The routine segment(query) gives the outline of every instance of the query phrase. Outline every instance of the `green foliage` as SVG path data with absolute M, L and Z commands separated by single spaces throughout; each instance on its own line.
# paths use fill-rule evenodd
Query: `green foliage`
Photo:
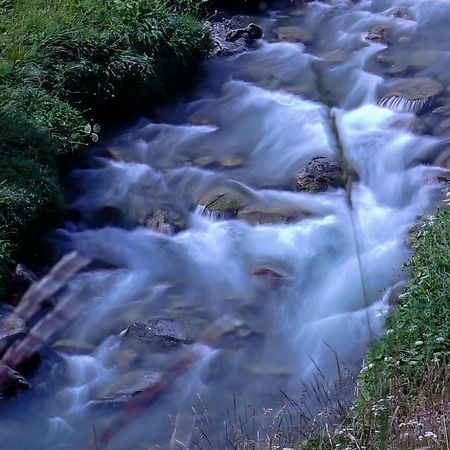
M 416 252 L 411 262 L 411 273 L 409 283 L 405 293 L 401 295 L 401 301 L 397 312 L 386 321 L 387 331 L 380 343 L 370 352 L 367 366 L 371 368 L 362 372 L 363 397 L 371 398 L 374 392 L 378 392 L 380 379 L 388 378 L 397 382 L 399 388 L 403 388 L 411 395 L 415 394 L 416 387 L 420 385 L 425 376 L 430 362 L 443 366 L 449 361 L 450 353 L 450 294 L 448 290 L 450 283 L 450 218 L 450 211 L 439 211 L 435 216 L 429 219 L 418 241 Z
M 123 118 L 167 97 L 186 80 L 195 66 L 208 51 L 211 45 L 208 33 L 196 17 L 205 5 L 205 0 L 28 0 L 0 1 L 0 272 L 16 249 L 29 245 L 29 240 L 36 239 L 45 228 L 56 223 L 63 210 L 62 194 L 58 179 L 61 155 L 74 154 L 85 146 L 90 138 L 97 139 L 97 133 L 86 133 L 85 124 L 105 120 Z

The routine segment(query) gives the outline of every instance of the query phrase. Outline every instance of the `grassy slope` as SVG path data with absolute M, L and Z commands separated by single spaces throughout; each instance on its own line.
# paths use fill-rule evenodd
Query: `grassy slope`
M 105 117 L 105 111 L 116 118 L 124 117 L 129 113 L 166 97 L 184 80 L 209 49 L 210 43 L 208 35 L 199 21 L 187 12 L 196 14 L 203 0 L 22 0 L 10 1 L 0 0 L 0 278 L 13 255 L 39 238 L 44 230 L 57 223 L 64 209 L 59 177 L 58 163 L 63 155 L 76 153 L 97 136 L 92 127 L 84 126 Z
M 360 390 L 358 399 L 349 415 L 332 434 L 311 440 L 303 445 L 301 449 L 366 448 L 374 450 L 382 449 L 405 450 L 422 448 L 439 449 L 449 449 L 450 431 L 450 412 L 448 406 L 450 399 L 450 258 L 450 211 L 440 211 L 426 222 L 419 236 L 416 251 L 411 261 L 411 272 L 407 289 L 400 297 L 398 311 L 387 320 L 385 334 L 380 343 L 371 350 L 360 376 L 359 384 Z

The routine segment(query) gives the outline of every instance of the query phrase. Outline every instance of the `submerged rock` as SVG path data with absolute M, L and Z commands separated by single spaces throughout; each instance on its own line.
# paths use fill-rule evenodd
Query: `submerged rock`
M 157 382 L 160 378 L 160 373 L 146 370 L 137 370 L 135 371 L 123 374 L 107 382 L 97 389 L 94 393 L 95 402 L 98 404 L 120 405 L 126 403 L 141 392 L 151 384 Z
M 418 114 L 423 112 L 432 105 L 437 96 L 444 90 L 444 87 L 436 81 L 427 77 L 422 77 L 418 78 L 409 78 L 400 80 L 393 84 L 387 93 L 379 100 L 378 105 L 386 107 L 394 110 L 412 112 Z
M 266 211 L 255 209 L 251 207 L 246 207 L 246 208 L 239 210 L 236 216 L 237 219 L 244 220 L 251 225 L 266 224 L 274 224 L 289 223 L 294 221 L 306 215 L 300 211 Z
M 387 27 L 380 25 L 374 27 L 370 30 L 369 31 L 366 36 L 366 39 L 372 41 L 382 44 L 388 44 L 390 43 L 389 34 L 389 30 Z
M 445 119 L 441 122 L 439 124 L 434 130 L 434 134 L 439 136 L 450 135 L 450 118 L 446 119 Z
M 307 30 L 302 27 L 298 26 L 282 26 L 284 27 L 279 27 L 274 30 L 274 34 L 277 41 L 282 41 L 286 42 L 307 44 L 312 42 L 312 36 Z
M 182 216 L 174 211 L 165 209 L 160 209 L 158 208 L 148 215 L 141 221 L 141 225 L 156 232 L 168 235 L 172 235 L 186 228 L 186 224 Z
M 206 320 L 195 317 L 183 316 L 177 317 L 163 316 L 154 318 L 141 322 L 136 322 L 129 327 L 124 333 L 126 337 L 136 339 L 149 345 L 155 351 L 165 351 L 169 349 L 175 348 L 183 344 L 190 344 L 194 343 L 201 333 L 209 324 Z
M 295 191 L 320 192 L 325 191 L 329 188 L 334 188 L 341 187 L 343 184 L 341 167 L 336 162 L 332 161 L 325 157 L 319 156 L 320 157 L 315 157 L 297 174 L 294 185 Z

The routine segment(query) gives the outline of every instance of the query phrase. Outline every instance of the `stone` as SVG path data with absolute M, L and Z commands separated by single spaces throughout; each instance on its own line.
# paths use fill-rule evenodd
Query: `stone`
M 386 44 L 390 43 L 389 35 L 389 31 L 387 27 L 380 25 L 374 27 L 370 30 L 369 31 L 366 36 L 366 39 L 372 41 L 382 44 Z
M 433 165 L 441 167 L 445 169 L 449 169 L 450 171 L 450 147 L 440 153 L 437 158 L 433 161 Z
M 391 13 L 391 16 L 395 18 L 400 18 L 406 20 L 412 20 L 412 17 L 409 12 L 399 8 L 395 8 Z
M 240 21 L 238 17 L 228 17 L 224 16 L 210 22 L 206 22 L 211 30 L 212 39 L 215 45 L 212 54 L 215 55 L 227 56 L 239 53 L 245 51 L 253 44 L 255 40 L 260 39 L 263 35 L 263 29 L 257 25 L 252 23 L 243 28 L 238 28 L 237 26 Z
M 232 30 L 226 35 L 226 40 L 233 43 L 240 39 L 244 39 L 247 44 L 251 44 L 254 40 L 259 39 L 263 37 L 263 32 L 262 28 L 255 24 L 251 23 L 245 28 L 243 28 Z
M 126 338 L 133 338 L 145 343 L 154 351 L 165 351 L 176 348 L 184 344 L 191 344 L 195 342 L 203 331 L 208 327 L 209 322 L 201 318 L 185 316 L 160 316 L 141 322 L 136 322 L 129 326 L 124 334 Z
M 294 221 L 305 215 L 299 211 L 281 211 L 271 212 L 256 210 L 250 207 L 246 207 L 246 208 L 239 210 L 236 216 L 237 219 L 244 220 L 252 226 L 262 224 L 274 224 L 289 223 Z
M 237 192 L 230 190 L 222 190 L 224 191 L 213 192 L 206 194 L 200 198 L 198 204 L 201 212 L 214 218 L 223 219 L 236 217 L 239 210 L 244 208 L 247 204 L 247 202 L 243 195 Z
M 323 192 L 330 188 L 335 188 L 343 186 L 342 173 L 340 166 L 335 162 L 328 159 L 328 158 L 319 156 L 314 158 L 297 174 L 294 185 L 295 191 L 318 192 Z
M 422 113 L 432 105 L 435 99 L 444 89 L 442 85 L 433 79 L 426 77 L 420 77 L 416 78 L 406 78 L 398 81 L 393 84 L 385 95 L 379 100 L 378 105 L 386 107 L 395 110 L 411 112 L 418 114 Z
M 434 130 L 434 134 L 440 136 L 450 135 L 450 118 L 446 119 L 445 119 L 439 123 L 439 124 Z
M 56 342 L 52 344 L 52 348 L 58 351 L 69 354 L 88 354 L 92 352 L 95 348 L 93 345 L 87 342 L 69 339 L 63 339 Z
M 136 370 L 136 371 L 125 373 L 110 380 L 95 390 L 94 394 L 95 402 L 98 404 L 106 404 L 119 406 L 126 403 L 145 389 L 160 379 L 160 373 L 146 370 Z
M 174 211 L 163 209 L 157 208 L 143 219 L 140 224 L 145 227 L 156 232 L 168 235 L 172 235 L 186 228 L 186 224 L 182 216 Z
M 9 340 L 24 334 L 27 332 L 27 328 L 25 322 L 20 318 L 14 314 L 14 309 L 8 305 L 0 305 L 0 342 L 9 341 Z
M 307 44 L 312 42 L 312 36 L 307 30 L 302 27 L 298 26 L 285 26 L 283 27 L 279 27 L 274 30 L 274 34 L 277 41 L 282 41 L 286 42 Z

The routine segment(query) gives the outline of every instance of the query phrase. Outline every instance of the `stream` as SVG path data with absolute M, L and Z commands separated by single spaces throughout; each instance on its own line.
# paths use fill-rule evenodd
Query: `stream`
M 384 318 L 390 312 L 406 275 L 402 267 L 412 253 L 404 238 L 421 215 L 432 212 L 441 198 L 442 181 L 448 178 L 450 115 L 449 39 L 450 4 L 448 0 L 363 0 L 314 2 L 299 6 L 277 4 L 258 16 L 243 19 L 258 24 L 265 33 L 247 52 L 205 61 L 201 80 L 193 93 L 159 112 L 152 120 L 145 118 L 92 151 L 88 163 L 73 171 L 69 184 L 72 218 L 51 240 L 60 255 L 75 249 L 95 261 L 64 289 L 84 306 L 76 319 L 54 337 L 43 363 L 31 378 L 34 388 L 4 403 L 0 420 L 1 448 L 20 450 L 83 450 L 126 402 L 192 347 L 199 357 L 156 401 L 112 439 L 107 449 L 234 448 L 226 440 L 231 428 L 252 435 L 282 409 L 302 403 L 312 416 L 353 398 L 353 384 L 349 381 L 360 371 L 368 347 L 382 334 Z M 299 189 L 298 176 L 313 169 L 311 161 L 318 156 L 333 169 L 344 165 L 347 183 Z M 204 330 L 225 317 L 234 324 L 212 346 L 194 343 Z M 295 408 L 290 417 L 301 428 L 302 420 Z M 332 112 L 339 135 L 333 129 Z M 293 445 L 288 438 L 281 445 Z

